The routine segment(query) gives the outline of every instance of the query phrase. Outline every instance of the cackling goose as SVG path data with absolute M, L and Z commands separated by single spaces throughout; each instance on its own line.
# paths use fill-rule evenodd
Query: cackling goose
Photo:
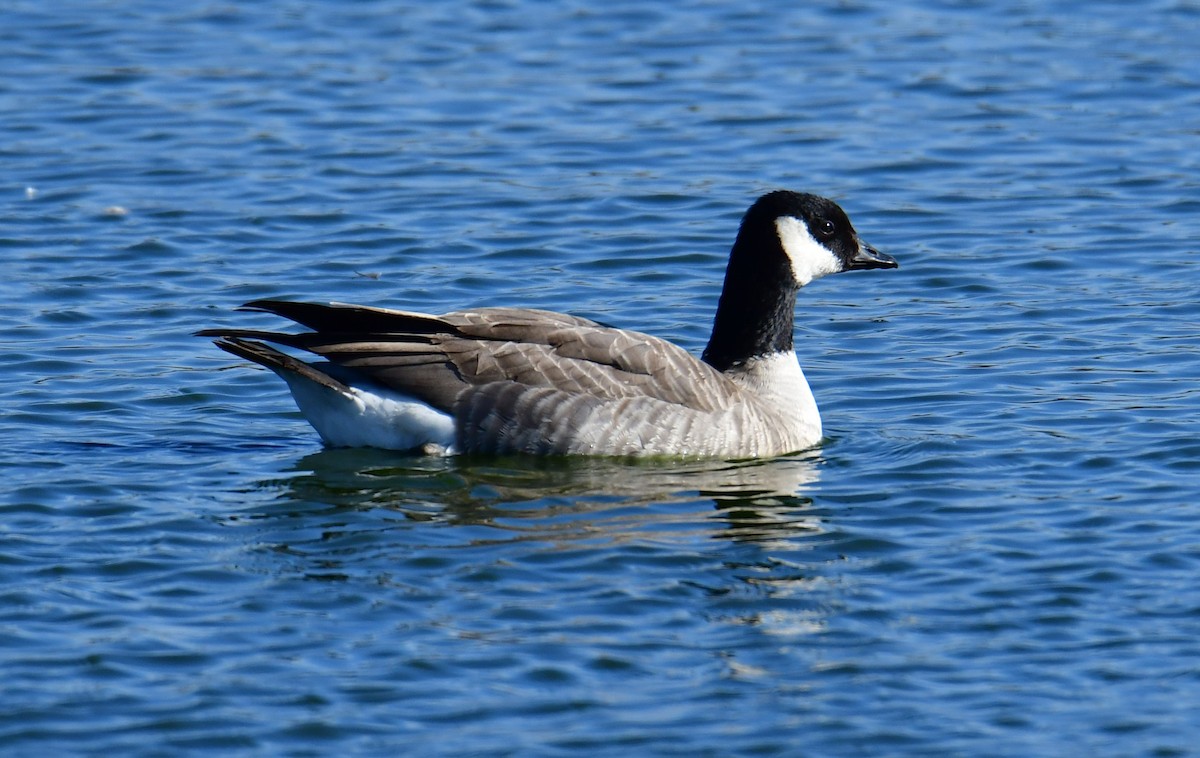
M 300 409 L 327 444 L 421 451 L 431 454 L 486 453 L 701 456 L 744 458 L 774 456 L 814 446 L 823 438 L 818 408 L 793 350 L 794 307 L 798 290 L 816 278 L 841 271 L 897 267 L 896 260 L 862 242 L 842 209 L 828 198 L 777 190 L 762 196 L 747 210 L 733 244 L 709 342 L 700 359 L 662 339 L 569 315 L 533 309 L 485 308 L 434 315 L 354 305 L 258 300 L 243 308 L 277 314 L 311 330 L 297 334 L 235 329 L 204 330 L 225 351 L 269 368 L 286 381 Z M 307 363 L 271 347 L 267 342 L 319 355 L 329 362 Z

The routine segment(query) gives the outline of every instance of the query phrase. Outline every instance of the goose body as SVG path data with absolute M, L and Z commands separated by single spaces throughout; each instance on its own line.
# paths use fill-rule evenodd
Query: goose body
M 271 369 L 287 382 L 299 408 L 327 444 L 335 446 L 364 446 L 442 454 L 499 453 L 701 456 L 743 458 L 774 456 L 815 446 L 823 435 L 817 406 L 792 348 L 793 314 L 797 290 L 818 277 L 847 270 L 897 267 L 895 260 L 861 242 L 843 211 L 833 201 L 807 194 L 779 190 L 760 197 L 746 213 L 732 250 L 710 340 L 701 359 L 662 339 L 569 315 L 534 309 L 485 308 L 435 315 L 354 305 L 259 300 L 243 307 L 282 316 L 308 329 L 300 334 L 230 329 L 204 330 L 222 349 Z M 317 354 L 328 362 L 305 363 L 271 345 Z

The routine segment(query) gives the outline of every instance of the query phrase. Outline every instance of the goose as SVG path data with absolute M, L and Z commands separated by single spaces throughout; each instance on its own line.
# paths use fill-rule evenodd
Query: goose
M 385 448 L 433 455 L 506 454 L 714 457 L 730 459 L 774 457 L 816 446 L 823 438 L 818 407 L 793 350 L 794 307 L 799 289 L 822 276 L 845 271 L 899 267 L 895 259 L 862 242 L 844 211 L 834 201 L 812 194 L 780 190 L 759 197 L 744 215 L 729 258 L 710 339 L 700 358 L 663 339 L 572 315 L 536 309 L 488 307 L 436 315 L 353 304 L 260 300 L 247 303 L 240 309 L 275 314 L 309 330 L 297 333 L 224 328 L 199 331 L 226 352 L 270 369 L 286 382 L 301 412 L 328 446 Z M 318 355 L 324 362 L 304 362 L 274 345 Z

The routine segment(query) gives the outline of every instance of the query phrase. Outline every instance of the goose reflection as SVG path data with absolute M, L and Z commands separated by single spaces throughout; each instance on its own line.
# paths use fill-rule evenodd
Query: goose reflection
M 818 481 L 821 458 L 814 452 L 766 460 L 740 461 L 654 461 L 573 457 L 532 459 L 528 457 L 431 458 L 399 456 L 391 452 L 361 449 L 328 449 L 298 459 L 289 478 L 262 483 L 268 487 L 284 485 L 285 496 L 275 507 L 292 512 L 335 509 L 384 509 L 407 520 L 439 522 L 457 526 L 491 527 L 499 540 L 523 539 L 566 540 L 602 536 L 619 541 L 647 538 L 661 541 L 673 536 L 694 538 L 699 530 L 732 540 L 762 542 L 817 535 L 823 528 L 806 492 Z

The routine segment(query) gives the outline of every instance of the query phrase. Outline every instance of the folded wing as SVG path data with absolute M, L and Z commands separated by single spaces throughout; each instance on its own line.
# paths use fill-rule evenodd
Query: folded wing
M 700 411 L 714 411 L 728 407 L 739 390 L 721 374 L 677 346 L 653 336 L 609 327 L 585 318 L 534 309 L 494 308 L 452 312 L 441 316 L 361 306 L 262 300 L 247 303 L 245 309 L 269 312 L 289 319 L 313 331 L 295 334 L 248 330 L 207 330 L 201 334 L 240 341 L 260 340 L 311 352 L 389 388 L 402 392 L 447 412 L 453 412 L 463 393 L 496 384 L 515 384 L 502 392 L 522 394 L 521 388 L 549 389 L 568 395 L 584 395 L 601 400 L 643 397 Z

